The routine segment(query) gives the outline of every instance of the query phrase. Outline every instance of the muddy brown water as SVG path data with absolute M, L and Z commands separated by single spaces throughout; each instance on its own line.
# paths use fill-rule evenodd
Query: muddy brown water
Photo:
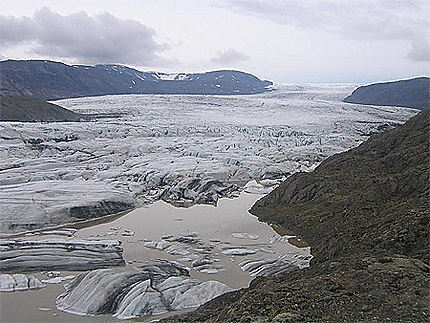
M 220 200 L 217 207 L 205 205 L 196 205 L 189 208 L 179 208 L 160 201 L 145 207 L 134 210 L 121 217 L 108 218 L 105 223 L 81 228 L 74 237 L 97 239 L 116 239 L 121 240 L 124 251 L 123 255 L 128 267 L 137 267 L 141 263 L 151 259 L 160 259 L 177 260 L 186 256 L 171 255 L 164 251 L 150 249 L 143 246 L 141 241 L 145 239 L 157 241 L 161 241 L 161 236 L 168 234 L 175 235 L 193 232 L 198 232 L 200 238 L 207 242 L 211 240 L 217 240 L 234 245 L 247 246 L 254 249 L 269 246 L 276 254 L 268 254 L 261 251 L 253 255 L 231 257 L 214 250 L 214 257 L 219 259 L 225 270 L 215 274 L 200 273 L 192 269 L 191 262 L 181 261 L 182 264 L 190 268 L 190 276 L 203 281 L 212 280 L 218 280 L 236 289 L 246 287 L 253 278 L 248 273 L 241 270 L 238 264 L 243 260 L 248 259 L 275 258 L 289 252 L 309 254 L 310 248 L 299 248 L 289 243 L 281 242 L 270 244 L 268 240 L 277 233 L 268 225 L 259 221 L 256 217 L 250 214 L 248 210 L 261 195 L 242 193 L 238 199 L 224 199 Z M 118 321 L 110 315 L 96 316 L 79 316 L 66 313 L 57 310 L 55 304 L 56 297 L 64 291 L 64 282 L 60 284 L 50 284 L 45 288 L 29 291 L 4 292 L 0 294 L 0 322 L 83 322 Z M 240 239 L 231 236 L 236 232 L 245 232 L 258 235 L 258 240 Z M 134 236 L 125 236 L 121 235 L 126 229 L 134 232 Z M 36 277 L 47 279 L 41 274 L 37 272 Z M 61 276 L 66 276 L 72 272 L 61 272 Z M 150 321 L 157 317 L 147 317 L 145 321 Z M 112 227 L 121 227 L 118 231 L 111 230 Z M 40 236 L 31 236 L 32 240 Z M 43 238 L 50 237 L 44 234 Z

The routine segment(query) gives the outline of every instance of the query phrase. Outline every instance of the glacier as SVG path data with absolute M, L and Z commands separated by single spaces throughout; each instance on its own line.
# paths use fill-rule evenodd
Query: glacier
M 163 200 L 174 205 L 189 206 L 198 203 L 216 205 L 219 198 L 237 196 L 249 181 L 254 180 L 261 186 L 253 189 L 260 193 L 267 183 L 274 185 L 294 172 L 312 170 L 325 158 L 358 145 L 372 134 L 391 128 L 404 122 L 418 111 L 406 108 L 356 105 L 342 102 L 343 98 L 353 90 L 354 84 L 312 84 L 308 85 L 277 85 L 272 92 L 252 95 L 219 96 L 197 95 L 116 95 L 60 100 L 54 102 L 75 112 L 93 114 L 116 114 L 106 118 L 76 122 L 30 123 L 12 122 L 0 122 L 0 232 L 4 235 L 90 219 L 125 211 L 159 200 Z

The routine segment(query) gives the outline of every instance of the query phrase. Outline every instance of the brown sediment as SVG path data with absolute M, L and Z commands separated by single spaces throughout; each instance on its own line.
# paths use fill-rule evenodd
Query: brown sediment
M 288 241 L 289 243 L 299 248 L 302 248 L 309 247 L 309 244 L 303 239 L 299 237 L 291 237 L 293 238 L 289 238 Z
M 310 247 L 310 246 L 306 241 L 306 240 L 299 236 L 295 234 L 291 231 L 277 224 L 270 224 L 273 230 L 281 236 L 292 236 L 288 240 L 289 243 L 299 248 L 301 248 Z

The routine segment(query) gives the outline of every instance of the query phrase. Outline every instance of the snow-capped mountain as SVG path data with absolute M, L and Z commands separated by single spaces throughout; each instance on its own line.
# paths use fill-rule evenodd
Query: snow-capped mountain
M 188 73 L 171 74 L 156 72 L 144 72 L 121 65 L 106 64 L 90 66 L 80 65 L 67 65 L 60 62 L 37 60 L 20 61 L 16 60 L 7 60 L 0 62 L 0 80 L 1 86 L 0 95 L 19 95 L 30 96 L 50 100 L 66 98 L 115 94 L 216 94 L 221 95 L 261 93 L 267 91 L 272 82 L 268 81 L 263 81 L 251 74 L 233 70 L 224 70 L 201 73 Z

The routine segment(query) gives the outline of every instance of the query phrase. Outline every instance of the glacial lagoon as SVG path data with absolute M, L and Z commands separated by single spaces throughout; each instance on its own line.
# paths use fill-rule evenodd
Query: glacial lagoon
M 284 256 L 288 257 L 283 269 L 308 265 L 310 258 L 310 247 L 300 248 L 288 243 L 288 239 L 282 239 L 269 225 L 260 222 L 247 211 L 261 194 L 242 193 L 240 197 L 235 199 L 221 199 L 216 207 L 208 205 L 196 205 L 189 208 L 178 208 L 161 201 L 135 210 L 115 220 L 73 231 L 73 226 L 56 230 L 42 231 L 36 234 L 26 235 L 24 239 L 38 240 L 63 239 L 72 241 L 85 239 L 92 240 L 116 240 L 121 241 L 125 263 L 123 267 L 114 267 L 117 272 L 136 270 L 150 260 L 163 259 L 177 263 L 189 269 L 189 276 L 185 279 L 193 279 L 203 282 L 218 281 L 234 289 L 246 287 L 254 276 L 248 269 L 247 263 L 257 263 L 263 260 L 275 260 Z M 56 298 L 64 292 L 63 284 L 70 282 L 70 278 L 58 283 L 54 281 L 47 283 L 49 279 L 44 273 L 33 273 L 46 287 L 28 291 L 2 292 L 1 297 L 1 307 L 2 319 L 22 321 L 26 320 L 45 321 L 71 320 L 75 321 L 116 320 L 110 314 L 101 317 L 74 315 L 58 310 L 56 306 Z M 57 270 L 58 277 L 76 276 L 81 272 Z M 173 241 L 175 237 L 188 237 L 194 238 L 195 243 Z M 27 304 L 20 312 L 15 310 L 15 304 Z M 164 242 L 165 246 L 157 248 L 153 242 Z M 70 230 L 74 235 L 64 237 Z M 148 316 L 148 321 L 154 318 Z

